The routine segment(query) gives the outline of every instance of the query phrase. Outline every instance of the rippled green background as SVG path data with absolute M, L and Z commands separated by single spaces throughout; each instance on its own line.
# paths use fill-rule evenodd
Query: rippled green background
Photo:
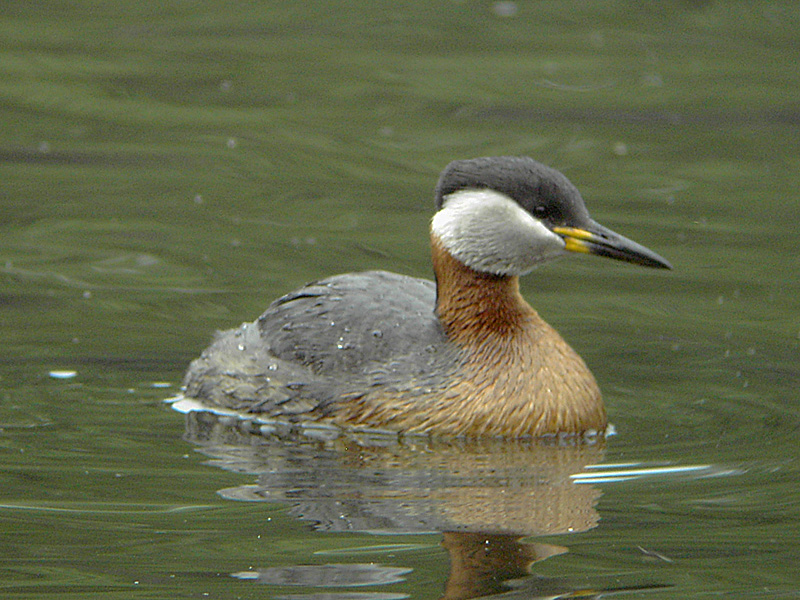
M 574 575 L 588 589 L 620 578 L 672 586 L 648 597 L 786 597 L 798 594 L 799 533 L 800 334 L 797 236 L 800 103 L 800 10 L 795 2 L 350 2 L 256 3 L 84 1 L 8 3 L 0 17 L 0 435 L 0 592 L 15 597 L 129 598 L 266 597 L 272 590 L 227 576 L 257 563 L 306 564 L 317 550 L 385 543 L 367 535 L 340 536 L 312 533 L 277 505 L 236 504 L 216 497 L 215 490 L 245 483 L 246 477 L 213 469 L 182 440 L 183 420 L 160 401 L 177 391 L 184 368 L 216 330 L 256 317 L 271 299 L 306 281 L 335 272 L 377 268 L 429 277 L 427 230 L 437 172 L 454 157 L 526 153 L 563 171 L 581 189 L 594 218 L 666 256 L 677 268 L 667 274 L 580 256 L 538 269 L 522 283 L 527 298 L 581 352 L 601 383 L 619 436 L 609 445 L 607 461 L 662 461 L 727 465 L 738 474 L 709 481 L 636 483 L 602 489 L 600 529 L 563 540 L 572 552 L 545 562 L 537 572 Z M 438 598 L 444 554 L 435 535 L 418 537 L 424 548 L 403 557 L 416 570 L 391 592 Z M 673 562 L 647 560 L 636 548 L 646 545 L 674 557 Z M 74 379 L 54 379 L 52 370 L 75 370 Z

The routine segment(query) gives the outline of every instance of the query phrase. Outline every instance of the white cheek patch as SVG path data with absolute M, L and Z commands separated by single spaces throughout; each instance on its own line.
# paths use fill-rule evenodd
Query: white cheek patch
M 548 229 L 545 225 L 519 206 L 514 200 L 496 191 L 469 189 L 456 192 L 446 197 L 443 208 L 432 218 L 432 231 L 452 255 L 466 265 L 476 270 L 501 275 L 523 275 L 542 262 L 555 258 L 564 252 L 565 245 L 562 238 Z

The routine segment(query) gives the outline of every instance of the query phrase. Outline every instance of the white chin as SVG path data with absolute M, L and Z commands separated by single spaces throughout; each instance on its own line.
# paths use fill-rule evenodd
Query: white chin
M 542 263 L 561 256 L 565 247 L 562 238 L 548 229 L 544 224 L 522 208 L 508 196 L 492 190 L 460 190 L 447 197 L 442 209 L 435 214 L 432 221 L 432 231 L 451 254 L 467 266 L 478 271 L 501 275 L 523 275 Z

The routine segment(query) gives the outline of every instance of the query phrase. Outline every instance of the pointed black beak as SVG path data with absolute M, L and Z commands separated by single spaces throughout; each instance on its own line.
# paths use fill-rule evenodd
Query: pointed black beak
M 641 265 L 649 267 L 671 269 L 672 265 L 664 258 L 645 247 L 591 220 L 585 228 L 555 226 L 552 230 L 564 239 L 567 251 L 592 254 Z

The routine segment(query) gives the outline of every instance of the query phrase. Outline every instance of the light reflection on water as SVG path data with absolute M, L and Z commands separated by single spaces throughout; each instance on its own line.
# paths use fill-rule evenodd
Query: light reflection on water
M 569 536 L 593 530 L 603 518 L 597 507 L 602 486 L 646 479 L 668 487 L 670 480 L 683 482 L 740 474 L 739 470 L 722 466 L 604 462 L 605 443 L 590 445 L 501 440 L 435 440 L 423 436 L 403 437 L 342 432 L 322 440 L 295 432 L 288 438 L 256 433 L 247 421 L 200 411 L 187 411 L 186 439 L 196 445 L 213 466 L 256 478 L 256 482 L 219 490 L 220 497 L 233 501 L 283 503 L 295 518 L 312 524 L 316 531 L 400 535 L 437 533 L 449 558 L 450 569 L 441 585 L 446 598 L 470 598 L 511 591 L 537 596 L 576 593 L 584 595 L 670 587 L 669 579 L 618 583 L 611 587 L 607 581 L 582 581 L 580 561 L 556 578 L 531 575 L 533 564 L 569 552 Z M 307 589 L 307 597 L 318 597 L 315 588 L 346 588 L 397 583 L 414 570 L 403 566 L 402 553 L 419 549 L 415 546 L 390 545 L 369 550 L 372 560 L 382 564 L 389 552 L 393 567 L 361 563 L 255 567 L 231 576 L 273 586 L 300 586 Z M 642 557 L 667 563 L 674 560 L 656 550 L 636 546 Z M 557 542 L 535 540 L 544 536 Z

